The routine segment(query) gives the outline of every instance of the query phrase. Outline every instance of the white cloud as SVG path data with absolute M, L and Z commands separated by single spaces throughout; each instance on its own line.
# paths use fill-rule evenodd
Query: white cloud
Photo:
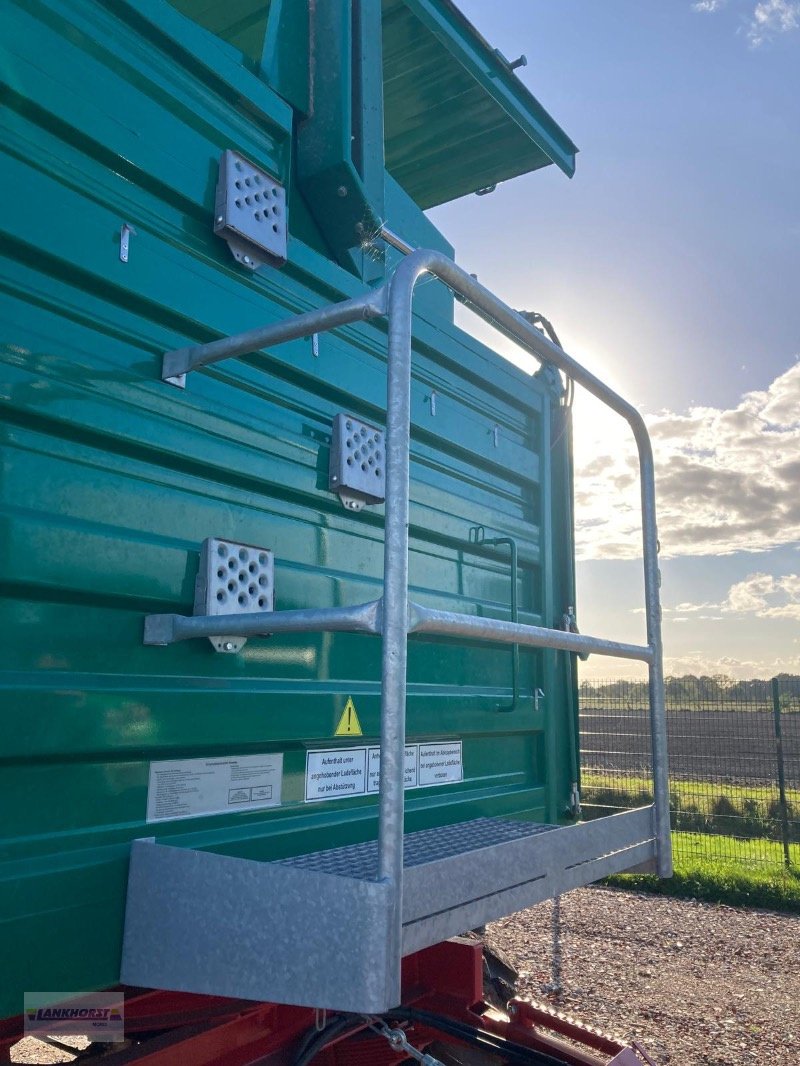
M 753 6 L 748 2 L 748 14 L 744 16 L 741 27 L 750 46 L 756 48 L 771 40 L 776 36 L 797 29 L 800 25 L 800 0 L 760 0 Z M 727 6 L 729 0 L 696 0 L 691 5 L 693 11 L 705 14 L 717 13 Z
M 747 38 L 752 47 L 757 47 L 779 34 L 788 32 L 798 28 L 800 24 L 800 3 L 795 0 L 759 0 L 755 7 L 747 28 Z
M 800 621 L 800 574 L 791 574 L 778 576 L 762 572 L 756 572 L 731 585 L 724 600 L 719 603 L 708 603 L 681 602 L 673 607 L 662 605 L 662 614 L 668 623 L 679 623 L 691 621 L 723 621 L 732 616 L 750 616 L 762 619 L 787 619 Z M 631 613 L 644 614 L 644 608 L 634 608 Z
M 729 588 L 727 600 L 721 606 L 722 611 L 737 614 L 752 614 L 759 618 L 770 618 L 787 619 L 800 621 L 800 575 L 792 574 L 777 577 L 766 573 L 754 573 Z
M 663 411 L 647 419 L 655 454 L 659 533 L 664 553 L 670 557 L 763 551 L 800 540 L 800 361 L 776 379 L 767 390 L 747 393 L 734 408 L 692 407 L 686 412 Z M 596 407 L 585 402 L 576 412 L 576 535 L 580 558 L 634 558 L 641 554 L 637 462 L 626 428 L 596 415 Z
M 750 679 L 757 677 L 768 678 L 782 672 L 793 672 L 800 668 L 800 658 L 796 657 L 788 659 L 784 657 L 776 660 L 742 660 L 729 656 L 710 656 L 699 653 L 692 655 L 665 657 L 664 664 L 666 676 L 681 676 L 687 674 L 712 676 L 723 675 L 739 680 Z

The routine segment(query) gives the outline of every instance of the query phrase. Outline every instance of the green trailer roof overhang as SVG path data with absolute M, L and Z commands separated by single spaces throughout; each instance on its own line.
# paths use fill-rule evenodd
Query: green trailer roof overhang
M 577 147 L 513 72 L 506 61 L 490 46 L 450 0 L 383 0 L 383 41 L 385 152 L 387 169 L 421 207 L 428 208 L 553 163 L 570 177 L 574 172 Z
M 380 0 L 382 13 L 385 167 L 421 208 L 429 208 L 553 163 L 572 177 L 577 147 L 514 73 L 506 60 L 482 37 L 451 0 Z M 266 29 L 269 18 L 286 38 L 281 67 L 292 67 L 292 84 L 308 81 L 307 41 L 301 48 L 298 27 L 309 19 L 310 0 L 170 0 L 180 11 L 240 51 L 249 63 L 258 68 L 269 45 Z M 352 0 L 315 0 L 316 5 L 347 5 Z M 302 103 L 295 92 L 294 105 L 302 111 Z M 276 85 L 277 91 L 285 93 L 286 85 Z M 373 106 L 369 100 L 361 100 L 362 106 Z M 359 0 L 374 5 L 378 0 Z

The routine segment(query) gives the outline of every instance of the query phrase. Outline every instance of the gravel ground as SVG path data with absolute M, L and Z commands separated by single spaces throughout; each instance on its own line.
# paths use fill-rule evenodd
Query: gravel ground
M 677 1066 L 751 1066 L 755 1063 L 783 1066 L 800 1061 L 800 916 L 724 907 L 594 887 L 573 892 L 562 899 L 562 995 L 548 997 L 567 1013 L 629 1040 L 636 1037 L 659 1063 Z M 545 987 L 551 979 L 551 903 L 544 903 L 487 927 L 487 941 L 507 956 L 520 972 L 518 993 L 545 1000 Z M 49 1063 L 69 1061 L 71 1057 L 28 1040 L 15 1053 L 12 1062 Z
M 769 1063 L 773 1066 L 800 1062 L 800 916 L 739 909 L 594 887 L 573 892 L 561 899 L 562 995 L 549 998 L 567 1013 L 629 1040 L 636 1037 L 659 1063 L 686 1066 L 751 1066 L 755 1063 Z M 544 986 L 551 980 L 551 903 L 545 903 L 488 926 L 487 941 L 507 955 L 521 973 L 517 993 L 545 1000 Z

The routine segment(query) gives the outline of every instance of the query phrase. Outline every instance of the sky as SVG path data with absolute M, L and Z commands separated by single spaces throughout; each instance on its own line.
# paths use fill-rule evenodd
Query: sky
M 666 672 L 768 677 L 781 671 L 800 672 L 800 0 L 464 0 L 458 1 L 467 18 L 510 60 L 524 52 L 529 62 L 516 73 L 581 149 L 572 181 L 553 166 L 502 184 L 490 196 L 463 198 L 429 213 L 455 247 L 457 261 L 513 306 L 536 310 L 551 319 L 568 351 L 639 407 L 648 421 L 656 458 Z M 578 389 L 575 406 L 578 621 L 582 632 L 644 642 L 637 465 L 628 428 Z M 581 669 L 587 679 L 637 676 L 637 664 L 594 656 Z M 463 311 L 460 323 L 515 359 L 509 345 Z

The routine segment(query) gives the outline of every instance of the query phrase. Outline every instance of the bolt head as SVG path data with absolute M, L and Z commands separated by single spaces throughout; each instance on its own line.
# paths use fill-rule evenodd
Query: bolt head
M 348 193 L 346 186 L 342 185 L 337 188 L 337 195 L 342 198 L 347 197 Z
M 234 647 L 233 643 L 229 641 L 225 642 L 223 646 L 225 651 L 229 652 L 233 651 Z
M 249 265 L 250 265 L 251 261 L 250 257 L 246 255 L 243 258 L 243 260 L 244 264 Z
M 220 225 L 224 222 L 224 218 L 222 215 L 218 215 L 216 219 L 216 224 Z

